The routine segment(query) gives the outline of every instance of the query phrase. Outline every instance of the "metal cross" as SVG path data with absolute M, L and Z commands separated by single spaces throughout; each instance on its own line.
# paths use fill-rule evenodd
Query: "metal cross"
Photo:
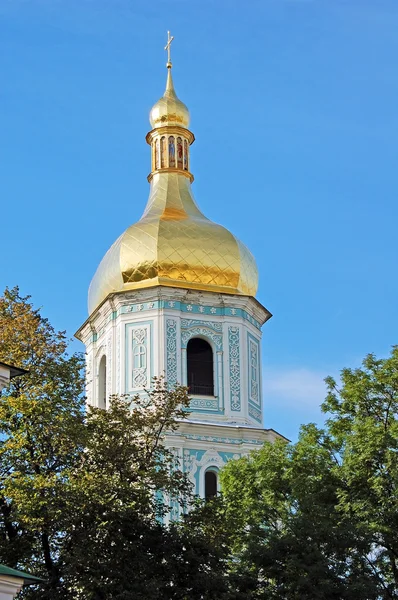
M 174 36 L 170 36 L 170 31 L 168 31 L 168 40 L 166 45 L 164 49 L 167 50 L 168 54 L 168 63 L 172 64 L 171 63 L 170 50 L 171 43 L 174 39 Z

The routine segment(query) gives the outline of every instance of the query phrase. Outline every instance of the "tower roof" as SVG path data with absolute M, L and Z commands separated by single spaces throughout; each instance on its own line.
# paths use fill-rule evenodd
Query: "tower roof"
M 102 260 L 89 287 L 89 309 L 90 315 L 109 294 L 124 291 L 161 285 L 191 289 L 254 296 L 258 285 L 258 273 L 254 258 L 246 246 L 225 228 L 207 219 L 199 209 L 192 195 L 191 186 L 192 176 L 189 169 L 189 146 L 194 142 L 194 135 L 188 130 L 189 120 L 189 111 L 176 95 L 171 74 L 170 45 L 172 39 L 169 35 L 168 45 L 167 80 L 165 93 L 150 111 L 151 130 L 146 138 L 152 149 L 152 170 L 148 178 L 151 183 L 150 195 L 144 212 L 140 220 L 128 228 L 114 243 Z
M 171 63 L 168 63 L 167 70 L 168 68 L 166 87 L 164 94 L 154 105 L 150 112 L 150 123 L 153 129 L 165 126 L 175 125 L 187 128 L 189 127 L 190 118 L 189 111 L 186 105 L 178 99 L 174 87 L 172 76 L 172 70 Z

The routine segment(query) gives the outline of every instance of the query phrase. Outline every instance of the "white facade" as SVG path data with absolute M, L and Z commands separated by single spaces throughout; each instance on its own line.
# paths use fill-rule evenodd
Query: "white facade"
M 22 375 L 28 372 L 24 369 L 22 369 L 0 362 L 0 393 L 4 388 L 8 386 L 11 380 L 18 375 Z
M 24 580 L 22 578 L 0 574 L 0 600 L 13 600 L 17 594 L 22 588 L 24 584 Z
M 144 389 L 149 387 L 152 377 L 164 375 L 169 385 L 180 384 L 187 385 L 187 346 L 190 339 L 199 338 L 206 340 L 212 348 L 214 390 L 213 395 L 191 395 L 191 416 L 166 440 L 180 458 L 180 463 L 189 476 L 198 494 L 204 496 L 204 473 L 209 469 L 216 471 L 228 460 L 245 454 L 266 440 L 273 441 L 278 435 L 274 431 L 262 429 L 263 415 L 261 372 L 261 327 L 270 316 L 269 312 L 252 297 L 189 290 L 161 286 L 110 295 L 76 334 L 85 343 L 87 352 L 87 399 L 89 404 L 105 408 L 111 394 L 144 394 Z
M 11 371 L 11 367 L 2 363 L 0 363 L 0 392 L 9 384 L 10 380 Z

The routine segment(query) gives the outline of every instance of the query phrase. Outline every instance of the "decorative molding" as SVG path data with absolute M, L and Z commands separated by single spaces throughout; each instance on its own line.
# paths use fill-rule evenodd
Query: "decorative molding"
M 193 315 L 228 316 L 226 317 L 242 318 L 249 322 L 258 329 L 261 330 L 261 324 L 253 317 L 243 309 L 231 307 L 217 307 L 208 305 L 184 303 L 179 301 L 171 300 L 155 300 L 157 301 L 143 302 L 129 305 L 125 305 L 119 308 L 117 314 L 133 313 L 147 311 L 162 309 L 169 309 L 189 313 Z M 110 315 L 108 321 L 112 320 L 112 315 Z
M 101 344 L 101 346 L 96 350 L 95 355 L 96 362 L 99 363 L 98 358 L 100 358 L 105 354 L 106 356 L 106 346 L 105 344 Z
M 249 405 L 248 412 L 250 417 L 251 416 L 256 420 L 259 422 L 261 422 L 262 415 L 260 410 L 259 410 L 250 404 Z
M 211 465 L 217 466 L 218 468 L 222 468 L 224 466 L 225 462 L 216 450 L 210 449 L 204 452 L 198 450 L 184 449 L 183 454 L 183 460 L 184 470 L 187 474 L 190 481 L 194 487 L 196 494 L 200 493 L 200 484 L 197 475 L 200 475 L 200 471 L 203 467 L 206 468 Z M 198 459 L 198 455 L 202 455 L 200 459 Z
M 248 362 L 247 366 L 248 372 L 248 413 L 252 418 L 261 423 L 262 419 L 261 404 L 261 388 L 260 365 L 260 355 L 259 340 L 254 337 L 248 332 L 247 336 L 248 342 Z
M 126 343 L 126 354 L 125 358 L 126 370 L 126 393 L 137 393 L 149 388 L 153 369 L 152 360 L 152 335 L 151 322 L 143 322 L 134 324 L 127 324 L 125 337 Z
M 217 322 L 183 319 L 181 321 L 181 344 L 184 349 L 187 345 L 189 340 L 193 337 L 200 335 L 202 335 L 212 340 L 218 350 L 222 350 L 222 328 L 223 324 L 221 322 Z
M 185 472 L 189 472 L 193 471 L 195 461 L 196 457 L 196 450 L 194 455 L 191 450 L 187 449 L 184 449 L 183 454 L 183 471 Z
M 190 408 L 200 410 L 207 410 L 218 411 L 219 407 L 218 398 L 211 399 L 213 398 L 207 398 L 203 397 L 201 398 L 192 398 L 190 402 Z
M 147 337 L 147 329 L 145 328 L 138 327 L 133 329 L 132 338 L 132 385 L 133 389 L 143 389 L 146 387 L 148 379 L 148 373 L 147 366 L 148 360 Z
M 222 323 L 220 322 L 205 321 L 199 320 L 186 319 L 182 319 L 181 322 L 181 326 L 183 329 L 187 329 L 198 326 L 205 326 L 217 332 L 222 332 Z
M 198 461 L 197 466 L 199 468 L 204 468 L 205 471 L 209 466 L 216 466 L 220 469 L 225 465 L 225 461 L 223 459 L 216 450 L 212 449 L 208 449 L 204 454 L 200 461 Z
M 228 333 L 229 357 L 230 398 L 230 406 L 232 411 L 241 411 L 241 386 L 240 373 L 241 369 L 240 362 L 240 332 L 238 327 L 232 326 L 228 326 Z
M 107 341 L 107 347 L 106 370 L 106 406 L 108 406 L 109 401 L 109 397 L 112 393 L 112 355 L 113 351 L 112 344 L 112 335 L 113 334 L 109 333 Z
M 167 319 L 166 322 L 166 377 L 168 386 L 171 387 L 176 386 L 178 378 L 177 369 L 177 321 L 174 319 Z
M 249 391 L 249 399 L 258 406 L 260 404 L 259 387 L 259 371 L 258 348 L 258 343 L 253 340 L 249 338 L 249 369 L 250 375 L 249 380 L 250 384 Z
M 116 358 L 117 362 L 116 369 L 116 380 L 117 378 L 116 387 L 116 393 L 121 394 L 121 327 L 119 326 L 116 332 L 116 342 L 117 346 L 116 351 Z
M 263 441 L 252 439 L 244 439 L 246 438 L 236 439 L 227 437 L 211 436 L 202 435 L 196 434 L 189 434 L 178 432 L 173 432 L 173 436 L 179 436 L 188 439 L 196 441 L 200 441 L 220 443 L 224 444 L 239 445 L 245 444 L 252 445 L 261 446 L 265 443 Z

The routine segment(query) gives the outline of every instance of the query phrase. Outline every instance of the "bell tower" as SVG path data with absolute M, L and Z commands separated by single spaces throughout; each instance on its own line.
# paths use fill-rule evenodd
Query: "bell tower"
M 245 454 L 268 440 L 273 441 L 279 434 L 263 427 L 263 409 L 261 371 L 261 328 L 272 315 L 255 298 L 258 276 L 255 260 L 245 245 L 226 229 L 205 217 L 193 198 L 190 148 L 195 138 L 189 128 L 189 111 L 176 95 L 173 83 L 169 36 L 166 48 L 168 53 L 166 90 L 150 112 L 151 129 L 145 138 L 150 147 L 151 171 L 148 177 L 150 185 L 149 197 L 141 219 L 126 229 L 106 253 L 94 276 L 89 289 L 89 317 L 75 335 L 86 345 L 87 359 L 86 394 L 89 403 L 106 409 L 110 394 L 144 394 L 151 384 L 152 377 L 164 374 L 169 385 L 180 383 L 189 387 L 192 413 L 167 440 L 200 496 L 211 496 L 218 487 L 218 469 L 227 461 Z

